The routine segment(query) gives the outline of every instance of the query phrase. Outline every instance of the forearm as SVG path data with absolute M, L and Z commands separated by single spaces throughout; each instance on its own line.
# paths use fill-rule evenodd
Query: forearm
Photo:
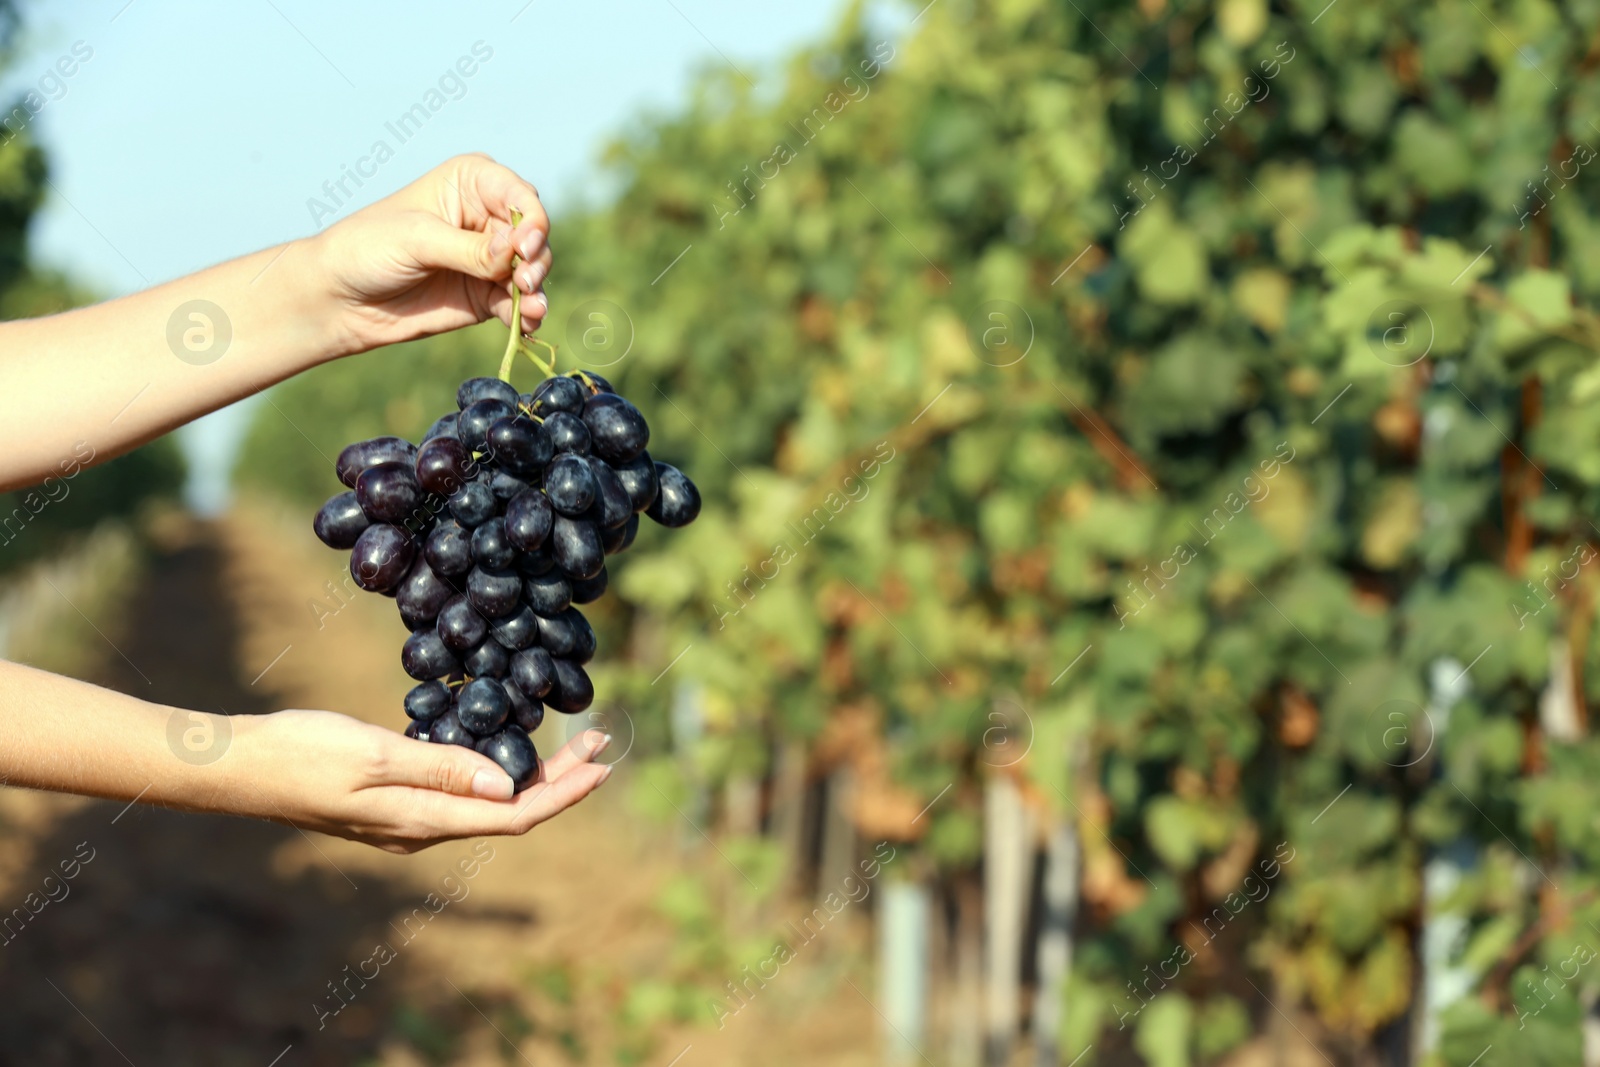
M 230 809 L 239 810 L 239 753 L 225 753 L 232 745 L 232 721 L 150 703 L 127 695 L 0 660 L 0 731 L 6 739 L 0 746 L 0 778 L 12 785 L 127 801 L 135 799 L 192 810 L 212 810 L 215 798 L 231 796 Z M 169 722 L 175 714 L 179 719 L 175 749 L 169 742 Z M 185 748 L 184 730 L 193 731 Z
M 325 270 L 320 243 L 314 237 L 248 255 L 140 293 L 46 318 L 0 324 L 0 397 L 7 398 L 6 450 L 0 454 L 0 489 L 33 484 L 62 471 L 61 463 L 90 449 L 96 461 L 124 452 L 173 428 L 349 350 Z M 184 307 L 191 301 L 207 301 L 218 310 Z

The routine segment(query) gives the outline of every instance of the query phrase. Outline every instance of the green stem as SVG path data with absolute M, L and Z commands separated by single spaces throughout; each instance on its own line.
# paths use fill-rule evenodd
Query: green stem
M 511 283 L 512 305 L 510 320 L 510 332 L 498 375 L 501 380 L 509 381 L 513 359 L 522 340 L 520 325 L 520 291 L 513 278 Z M 513 207 L 510 213 L 513 230 L 522 220 L 521 213 Z M 512 259 L 512 267 L 513 273 L 522 260 L 515 252 Z

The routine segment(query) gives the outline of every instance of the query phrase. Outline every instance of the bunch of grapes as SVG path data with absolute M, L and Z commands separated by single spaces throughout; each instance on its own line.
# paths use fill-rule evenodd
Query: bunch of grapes
M 349 444 L 338 457 L 336 475 L 348 489 L 324 503 L 313 521 L 317 537 L 332 548 L 351 550 L 350 571 L 358 587 L 394 598 L 411 634 L 400 653 L 404 670 L 419 683 L 405 697 L 409 737 L 476 748 L 505 769 L 520 791 L 539 776 L 539 757 L 528 734 L 540 726 L 547 706 L 565 714 L 582 712 L 595 696 L 584 666 L 597 651 L 594 632 L 577 606 L 597 600 L 607 589 L 606 556 L 624 551 L 634 542 L 641 513 L 668 527 L 682 527 L 696 518 L 702 504 L 696 486 L 674 466 L 654 461 L 646 449 L 650 432 L 644 416 L 597 374 L 581 371 L 546 378 L 531 394 L 520 394 L 503 378 L 469 378 L 457 392 L 458 410 L 436 420 L 419 445 L 391 436 Z

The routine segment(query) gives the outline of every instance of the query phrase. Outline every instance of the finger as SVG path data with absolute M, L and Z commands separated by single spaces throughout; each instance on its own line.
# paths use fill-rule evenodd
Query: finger
M 487 281 L 500 281 L 510 276 L 513 253 L 510 228 L 503 223 L 491 224 L 487 230 L 462 229 L 436 217 L 418 213 L 414 219 L 409 241 L 412 253 L 423 268 L 449 270 Z
M 503 800 L 513 796 L 514 783 L 509 775 L 489 758 L 459 745 L 434 744 L 399 737 L 384 754 L 381 764 L 382 780 L 375 784 L 411 786 L 459 796 Z
M 609 778 L 614 770 L 610 765 L 587 763 L 569 769 L 558 777 L 538 783 L 519 796 L 516 801 L 517 809 L 509 833 L 519 834 L 579 803 Z
M 455 839 L 479 836 L 519 835 L 581 801 L 610 776 L 612 767 L 590 763 L 571 768 L 553 781 L 541 780 L 511 800 L 493 800 L 451 796 L 440 792 L 398 793 L 393 802 L 397 805 L 395 819 L 426 829 L 417 840 Z
M 548 314 L 548 298 L 541 287 L 531 295 L 522 297 L 520 304 L 523 332 L 532 333 Z M 481 299 L 481 306 L 486 307 L 488 312 L 509 327 L 511 322 L 512 302 L 508 287 L 489 284 Z
M 548 274 L 552 263 L 553 256 L 548 246 L 541 246 L 540 251 L 531 260 L 515 268 L 513 274 L 513 282 L 526 294 L 531 294 L 539 290 Z
M 469 155 L 451 161 L 447 166 L 455 166 L 460 181 L 459 185 L 469 225 L 480 227 L 487 220 L 509 220 L 513 209 L 521 214 L 525 225 L 548 234 L 549 220 L 536 189 L 513 171 L 484 155 Z
M 554 781 L 576 767 L 593 762 L 611 743 L 611 735 L 600 729 L 591 728 L 583 731 L 543 762 L 540 779 L 544 781 Z

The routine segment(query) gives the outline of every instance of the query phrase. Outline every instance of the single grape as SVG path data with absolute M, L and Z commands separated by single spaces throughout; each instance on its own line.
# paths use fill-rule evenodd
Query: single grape
M 659 479 L 655 462 L 645 450 L 634 458 L 622 463 L 614 464 L 613 468 L 630 500 L 634 512 L 641 513 L 653 504 L 659 492 Z
M 509 668 L 509 655 L 506 649 L 500 645 L 491 636 L 463 658 L 462 665 L 468 675 L 475 677 L 504 678 Z
M 522 693 L 519 687 L 507 680 L 501 680 L 511 704 L 510 721 L 530 734 L 537 730 L 543 721 L 545 712 L 543 703 L 536 699 L 531 699 Z
M 555 450 L 547 428 L 520 414 L 497 419 L 487 430 L 487 449 L 495 462 L 514 474 L 523 477 L 535 477 L 550 460 Z
M 586 619 L 573 607 L 572 611 L 577 614 L 577 618 L 573 625 L 575 641 L 575 647 L 571 658 L 575 663 L 584 664 L 590 661 L 597 651 L 597 638 L 591 626 Z
M 507 504 L 505 518 L 506 536 L 511 545 L 525 553 L 533 552 L 544 544 L 552 527 L 553 514 L 549 500 L 545 493 L 534 489 L 528 489 L 518 495 Z
M 621 526 L 603 529 L 599 532 L 604 552 L 608 555 L 616 554 L 626 550 L 634 541 L 639 525 L 639 518 L 637 513 Z
M 408 692 L 405 698 L 404 705 L 407 716 L 420 723 L 432 722 L 450 710 L 453 703 L 453 697 L 447 686 L 442 682 L 435 680 L 428 680 L 421 683 Z
M 586 370 L 572 372 L 572 376 L 585 384 L 585 393 L 615 393 L 614 389 L 607 379 L 595 372 Z
M 593 654 L 596 643 L 592 629 L 581 612 L 571 606 L 554 618 L 538 617 L 539 645 L 549 651 L 552 656 L 571 659 L 577 662 L 586 662 Z M 587 656 L 582 653 L 584 649 L 588 650 Z
M 360 506 L 354 492 L 346 491 L 333 496 L 318 511 L 313 522 L 314 533 L 325 544 L 334 549 L 348 549 L 353 548 L 362 531 L 370 525 L 370 521 Z
M 395 591 L 408 572 L 415 555 L 415 542 L 398 528 L 387 524 L 374 524 L 361 532 L 350 556 L 350 573 L 358 586 L 367 591 L 388 594 Z
M 470 748 L 474 747 L 476 740 L 461 722 L 456 711 L 450 710 L 431 723 L 428 730 L 428 739 L 431 743 L 454 744 Z
M 579 416 L 559 411 L 547 416 L 542 427 L 547 435 L 555 454 L 569 454 L 587 455 L 591 450 L 590 433 Z
M 458 438 L 457 413 L 453 412 L 436 419 L 422 438 L 422 444 L 440 437 Z
M 582 385 L 572 378 L 562 376 L 548 378 L 541 382 L 532 395 L 538 413 L 563 412 L 575 415 L 582 413 L 585 397 L 585 391 Z
M 531 699 L 543 698 L 550 690 L 556 677 L 553 658 L 547 650 L 537 647 L 530 647 L 511 656 L 509 676 L 519 689 Z
M 560 454 L 554 459 L 546 471 L 545 493 L 555 511 L 570 518 L 583 515 L 595 501 L 597 487 L 590 461 L 584 457 L 571 454 Z
M 450 599 L 440 611 L 437 622 L 437 632 L 446 645 L 454 651 L 464 653 L 474 648 L 482 642 L 488 631 L 488 625 L 484 618 L 475 610 L 465 594 L 458 594 Z
M 625 399 L 611 392 L 600 392 L 589 397 L 585 404 L 583 420 L 590 433 L 592 453 L 603 459 L 614 462 L 622 462 L 635 457 L 644 451 L 650 436 L 648 424 L 637 408 Z
M 422 496 L 412 465 L 397 461 L 388 461 L 369 466 L 358 476 L 355 491 L 357 500 L 365 514 L 374 521 L 399 524 L 415 513 L 422 502 Z
M 634 514 L 629 496 L 613 468 L 603 460 L 591 460 L 589 464 L 597 489 L 594 521 L 603 529 L 621 526 Z
M 509 775 L 515 784 L 514 791 L 520 793 L 538 778 L 540 771 L 540 760 L 534 745 L 526 732 L 516 724 L 510 724 L 492 737 L 480 751 L 491 759 Z
M 533 646 L 537 641 L 537 618 L 531 608 L 525 604 L 520 604 L 512 613 L 492 621 L 490 625 L 490 637 L 507 649 L 513 651 L 519 651 Z
M 468 483 L 448 499 L 450 510 L 458 522 L 465 527 L 475 527 L 496 514 L 498 510 L 498 501 L 486 483 L 480 479 Z
M 458 387 L 457 398 L 458 408 L 464 410 L 477 401 L 493 398 L 515 407 L 519 400 L 518 392 L 507 382 L 499 378 L 475 377 L 466 380 Z
M 497 680 L 490 678 L 479 678 L 466 683 L 458 693 L 455 713 L 464 727 L 473 734 L 481 737 L 494 733 L 504 724 L 509 713 L 509 700 L 504 689 Z
M 489 427 L 498 419 L 515 416 L 516 412 L 515 401 L 509 403 L 501 399 L 490 398 L 476 401 L 461 411 L 458 417 L 458 427 L 461 440 L 472 452 L 483 452 L 486 448 L 486 437 Z
M 459 590 L 434 571 L 424 556 L 418 556 L 396 592 L 396 600 L 402 619 L 410 630 L 415 630 L 432 625 L 444 606 Z
M 385 436 L 349 444 L 340 454 L 336 462 L 336 475 L 343 484 L 350 488 L 355 488 L 357 479 L 364 470 L 379 463 L 394 461 L 409 464 L 414 463 L 416 448 L 409 442 L 399 437 Z
M 435 630 L 420 630 L 411 634 L 402 647 L 401 660 L 403 668 L 408 675 L 420 681 L 438 679 L 460 669 L 461 663 Z
M 513 613 L 522 593 L 522 580 L 515 571 L 508 568 L 494 568 L 479 564 L 469 572 L 466 583 L 468 597 L 473 607 L 487 619 L 498 618 Z
M 492 492 L 497 499 L 506 503 L 530 487 L 528 482 L 503 470 L 496 469 L 490 472 L 488 483 Z
M 546 704 L 559 712 L 575 714 L 588 708 L 592 704 L 594 693 L 592 682 L 581 666 L 569 660 L 553 657 L 554 679 L 548 693 L 544 699 Z
M 510 567 L 515 560 L 516 550 L 508 539 L 506 521 L 498 516 L 486 521 L 473 530 L 471 541 L 472 556 L 476 563 L 492 568 L 501 569 Z
M 578 579 L 570 582 L 571 592 L 571 602 L 575 604 L 584 604 L 596 601 L 604 594 L 608 586 L 608 576 L 607 571 L 603 566 L 601 570 L 595 577 L 587 579 Z M 601 540 L 605 540 L 603 531 Z
M 699 513 L 701 506 L 700 494 L 692 481 L 673 465 L 656 463 L 660 484 L 660 491 L 656 500 L 646 512 L 654 521 L 670 528 L 682 527 L 692 522 Z
M 422 553 L 436 573 L 448 578 L 458 578 L 472 569 L 472 532 L 453 519 L 446 519 L 435 527 L 423 544 Z
M 542 575 L 523 578 L 523 597 L 526 604 L 539 616 L 553 617 L 558 615 L 571 604 L 572 592 L 569 582 L 558 570 L 553 569 Z
M 558 514 L 554 520 L 551 539 L 551 547 L 557 566 L 569 577 L 588 578 L 596 576 L 604 565 L 604 554 L 597 529 L 593 523 L 568 518 Z
M 457 492 L 472 479 L 475 467 L 471 454 L 463 442 L 453 437 L 439 437 L 425 443 L 418 451 L 415 463 L 415 479 L 426 490 L 448 496 Z

